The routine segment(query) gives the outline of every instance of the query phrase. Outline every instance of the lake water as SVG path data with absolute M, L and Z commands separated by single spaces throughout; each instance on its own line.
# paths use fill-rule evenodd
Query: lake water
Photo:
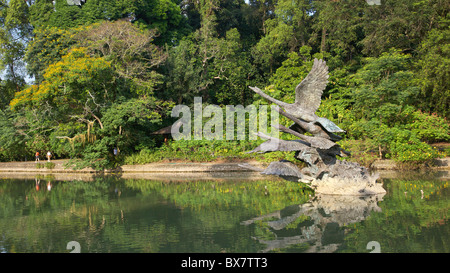
M 200 253 L 317 252 L 435 252 L 450 252 L 449 214 L 450 200 L 449 180 L 427 176 L 411 175 L 410 178 L 382 179 L 387 193 L 383 196 L 374 196 L 366 198 L 330 196 L 315 196 L 311 190 L 297 183 L 275 179 L 261 180 L 230 179 L 220 180 L 162 181 L 142 179 L 125 179 L 117 177 L 95 177 L 88 180 L 57 180 L 51 176 L 31 176 L 27 179 L 0 179 L 0 252 L 69 252 L 73 250 L 92 253 L 105 252 Z M 67 246 L 70 241 L 75 241 L 80 248 Z

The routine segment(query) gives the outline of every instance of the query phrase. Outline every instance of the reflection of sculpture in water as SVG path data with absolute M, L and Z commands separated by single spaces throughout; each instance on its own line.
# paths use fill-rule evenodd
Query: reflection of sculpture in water
M 372 211 L 377 212 L 381 211 L 377 204 L 378 201 L 382 201 L 383 194 L 378 195 L 370 195 L 362 197 L 350 196 L 344 196 L 318 195 L 310 202 L 300 205 L 295 205 L 287 207 L 282 210 L 248 220 L 240 223 L 244 225 L 249 225 L 259 221 L 266 222 L 269 229 L 272 233 L 276 235 L 274 240 L 255 238 L 259 243 L 266 245 L 265 249 L 260 252 L 268 252 L 283 249 L 300 244 L 305 248 L 305 252 L 335 252 L 341 245 L 344 241 L 344 235 L 345 231 L 343 227 L 349 224 L 359 222 L 364 220 L 369 216 Z M 289 224 L 293 223 L 302 216 L 307 216 L 309 219 L 300 222 L 294 230 L 287 228 Z M 264 219 L 276 219 L 274 220 L 266 220 Z
M 336 134 L 346 132 L 331 121 L 315 114 L 321 103 L 321 96 L 328 82 L 328 68 L 325 61 L 315 59 L 312 69 L 305 79 L 295 88 L 295 102 L 290 104 L 274 99 L 256 87 L 250 87 L 255 93 L 285 109 L 276 108 L 279 113 L 294 122 L 289 128 L 278 124 L 272 124 L 273 127 L 299 138 L 295 140 L 283 140 L 268 136 L 260 132 L 256 135 L 268 140 L 248 153 L 258 152 L 262 153 L 278 151 L 286 151 L 295 152 L 295 158 L 306 163 L 309 166 L 300 170 L 294 163 L 286 161 L 273 162 L 264 170 L 260 170 L 262 174 L 275 175 L 292 180 L 311 184 L 315 188 L 317 193 L 347 195 L 364 195 L 377 194 L 386 192 L 380 183 L 376 183 L 378 175 L 372 175 L 366 168 L 351 162 L 338 160 L 336 156 L 347 157 L 350 153 L 342 149 L 336 142 L 343 138 Z M 242 167 L 256 169 L 247 164 L 241 164 Z

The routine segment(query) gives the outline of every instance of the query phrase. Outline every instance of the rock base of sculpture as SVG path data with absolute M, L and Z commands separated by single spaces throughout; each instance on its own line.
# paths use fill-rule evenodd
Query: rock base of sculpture
M 254 170 L 266 175 L 274 175 L 290 181 L 304 183 L 314 189 L 317 194 L 334 195 L 342 195 L 363 196 L 381 194 L 385 194 L 386 190 L 382 187 L 382 183 L 377 182 L 379 179 L 379 173 L 371 174 L 366 168 L 361 166 L 356 163 L 337 160 L 335 164 L 328 166 L 322 167 L 319 174 L 315 178 L 311 176 L 310 168 L 299 169 L 296 165 L 291 162 L 283 160 L 281 161 L 271 162 L 269 166 L 265 169 L 260 169 L 247 164 L 240 164 L 241 167 Z
M 313 179 L 310 184 L 315 189 L 316 193 L 324 194 L 343 195 L 365 195 L 382 194 L 386 193 L 385 189 L 382 187 L 382 183 L 378 183 L 379 173 L 371 174 L 368 169 L 357 164 L 358 163 L 337 160 L 335 164 L 328 166 L 320 177 L 320 179 Z
M 386 192 L 382 186 L 382 184 L 375 181 L 371 179 L 353 179 L 337 177 L 324 177 L 321 179 L 316 179 L 311 182 L 311 187 L 314 188 L 317 194 L 338 195 L 351 195 L 360 196 L 380 194 L 385 194 Z

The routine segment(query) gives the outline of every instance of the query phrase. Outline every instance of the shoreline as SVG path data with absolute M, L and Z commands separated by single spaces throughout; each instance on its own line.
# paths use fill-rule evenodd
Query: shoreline
M 225 173 L 229 172 L 250 173 L 259 173 L 239 166 L 237 165 L 243 163 L 248 163 L 256 167 L 265 168 L 268 164 L 253 160 L 236 162 L 172 162 L 162 163 L 158 162 L 139 165 L 123 165 L 113 170 L 97 171 L 91 168 L 76 170 L 64 167 L 64 164 L 69 161 L 66 159 L 52 160 L 55 165 L 53 169 L 41 168 L 37 168 L 35 161 L 17 162 L 0 162 L 0 173 L 7 173 L 9 172 L 46 174 L 51 173 L 87 173 L 91 174 L 108 173 L 183 173 Z M 393 160 L 376 160 L 371 166 L 370 170 L 375 171 L 409 171 L 405 169 L 398 168 Z M 432 167 L 427 168 L 424 170 L 450 170 L 450 157 L 440 159 L 436 159 Z M 40 161 L 41 164 L 45 164 L 48 161 Z
M 193 173 L 200 172 L 204 173 L 211 172 L 255 172 L 237 165 L 243 163 L 248 163 L 261 168 L 264 168 L 264 164 L 257 161 L 223 162 L 176 162 L 158 163 L 160 162 L 136 165 L 123 165 L 115 169 L 100 171 L 91 168 L 87 168 L 76 170 L 69 168 L 65 168 L 64 165 L 69 160 L 63 159 L 58 160 L 51 160 L 56 165 L 51 170 L 44 167 L 40 168 L 35 167 L 37 163 L 33 161 L 21 162 L 0 162 L 0 173 L 9 172 L 53 173 L 131 173 L 164 173 L 168 172 L 175 173 Z M 43 165 L 48 161 L 39 161 Z

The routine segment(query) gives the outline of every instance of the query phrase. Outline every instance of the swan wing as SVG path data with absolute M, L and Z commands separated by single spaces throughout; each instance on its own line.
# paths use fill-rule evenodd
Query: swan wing
M 321 103 L 321 97 L 324 90 L 328 82 L 328 68 L 325 61 L 323 60 L 314 59 L 314 63 L 312 68 L 308 75 L 297 86 L 295 90 L 296 92 L 295 103 L 304 111 L 313 114 L 317 111 Z

